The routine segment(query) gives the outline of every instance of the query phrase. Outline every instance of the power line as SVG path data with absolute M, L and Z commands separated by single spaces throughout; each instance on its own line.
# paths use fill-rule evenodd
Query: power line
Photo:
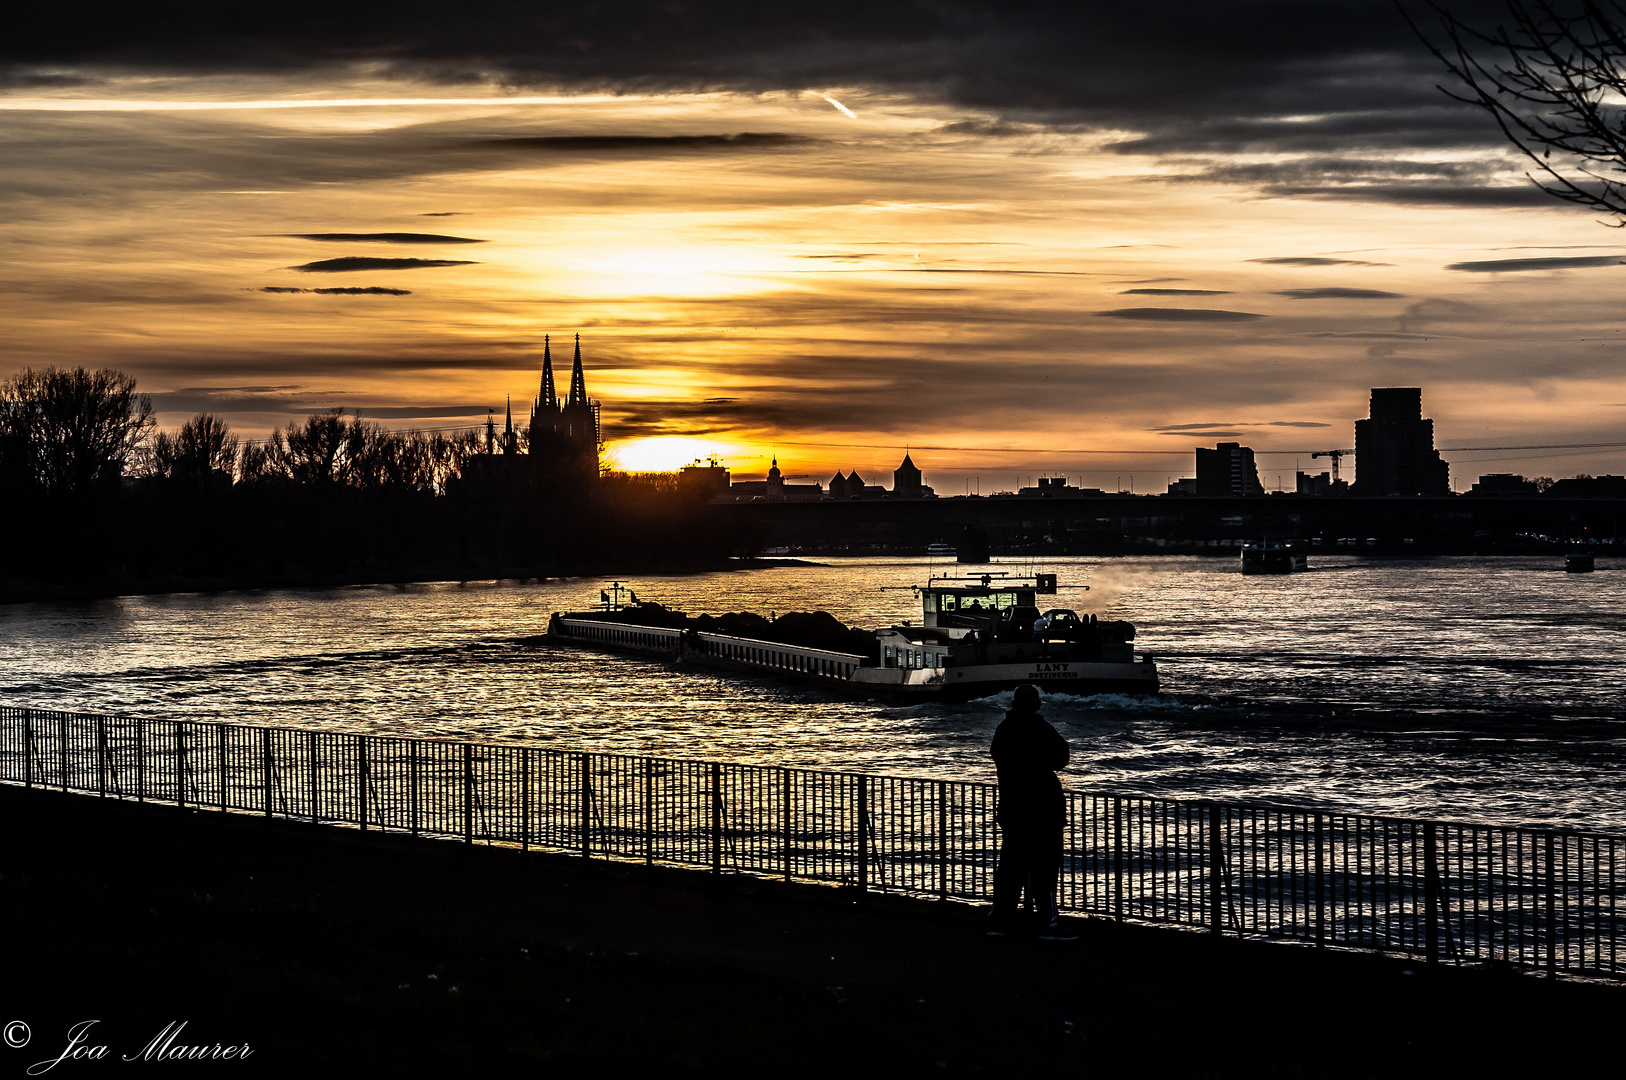
M 876 444 L 862 443 L 778 440 L 776 445 L 835 448 L 899 449 L 1002 454 L 1022 454 L 1073 455 L 1096 454 L 1160 456 L 1185 456 L 1190 450 L 1176 449 L 1167 451 L 1066 448 L 1025 448 L 925 445 L 915 443 L 901 444 Z M 1577 444 L 1548 444 L 1521 446 L 1495 446 L 1440 448 L 1439 452 L 1447 453 L 1483 451 L 1513 451 L 1575 449 L 1601 450 L 1626 449 L 1626 441 L 1616 442 Z M 1254 449 L 1255 456 L 1274 455 L 1304 455 L 1327 452 L 1327 448 L 1274 450 Z M 1353 448 L 1340 448 L 1343 453 L 1354 453 Z
M 1567 449 L 1626 449 L 1626 442 L 1610 442 L 1606 443 L 1571 444 L 1551 444 L 1524 446 L 1505 446 L 1440 448 L 1439 452 L 1500 451 L 1546 450 Z

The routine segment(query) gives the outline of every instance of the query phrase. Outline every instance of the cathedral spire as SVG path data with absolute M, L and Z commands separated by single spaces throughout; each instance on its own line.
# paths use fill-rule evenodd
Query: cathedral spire
M 580 335 L 576 334 L 575 351 L 569 394 L 566 404 L 567 407 L 586 406 L 588 401 L 582 364 L 580 345 Z
M 536 406 L 536 411 L 549 410 L 558 411 L 558 402 L 551 359 L 550 337 L 545 334 L 544 345 L 544 357 L 540 391 Z

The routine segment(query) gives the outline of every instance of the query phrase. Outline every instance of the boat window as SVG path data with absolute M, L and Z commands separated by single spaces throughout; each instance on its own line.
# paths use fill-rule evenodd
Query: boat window
M 923 612 L 929 614 L 937 612 L 937 594 L 929 591 L 923 594 Z
M 956 612 L 964 615 L 986 614 L 992 612 L 1002 612 L 1018 605 L 1020 594 L 1013 592 L 995 592 L 983 595 L 944 594 L 941 598 L 943 612 Z

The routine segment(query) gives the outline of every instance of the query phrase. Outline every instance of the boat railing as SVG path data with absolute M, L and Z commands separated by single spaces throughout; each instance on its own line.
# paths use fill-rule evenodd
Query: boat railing
M 862 655 L 701 631 L 696 635 L 708 652 L 723 659 L 805 674 L 849 680 L 854 669 L 867 665 L 867 658 Z
M 22 787 L 572 854 L 981 903 L 990 900 L 998 839 L 996 785 L 978 780 L 893 776 L 614 754 L 514 744 L 482 744 L 356 733 L 0 707 L 0 782 Z M 1626 978 L 1620 911 L 1626 886 L 1626 837 L 1564 829 L 1399 818 L 1340 809 L 1165 798 L 1108 792 L 1068 791 L 1059 902 L 1065 912 L 1256 938 L 1415 956 L 1430 963 L 1507 966 L 1592 977 Z
M 674 629 L 646 626 L 609 620 L 561 617 L 554 621 L 566 630 L 570 638 L 612 646 L 677 649 L 683 632 Z

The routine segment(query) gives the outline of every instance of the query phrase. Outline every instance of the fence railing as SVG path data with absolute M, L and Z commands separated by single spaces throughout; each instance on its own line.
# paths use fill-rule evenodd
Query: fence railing
M 0 707 L 0 782 L 74 792 L 557 851 L 974 901 L 990 900 L 997 843 L 996 788 L 989 784 L 204 722 L 157 720 Z M 1059 900 L 1064 911 L 1309 943 L 1414 954 L 1431 962 L 1479 962 L 1621 978 L 1618 853 L 1626 838 L 1569 831 L 1416 820 L 1309 809 L 1070 792 Z

